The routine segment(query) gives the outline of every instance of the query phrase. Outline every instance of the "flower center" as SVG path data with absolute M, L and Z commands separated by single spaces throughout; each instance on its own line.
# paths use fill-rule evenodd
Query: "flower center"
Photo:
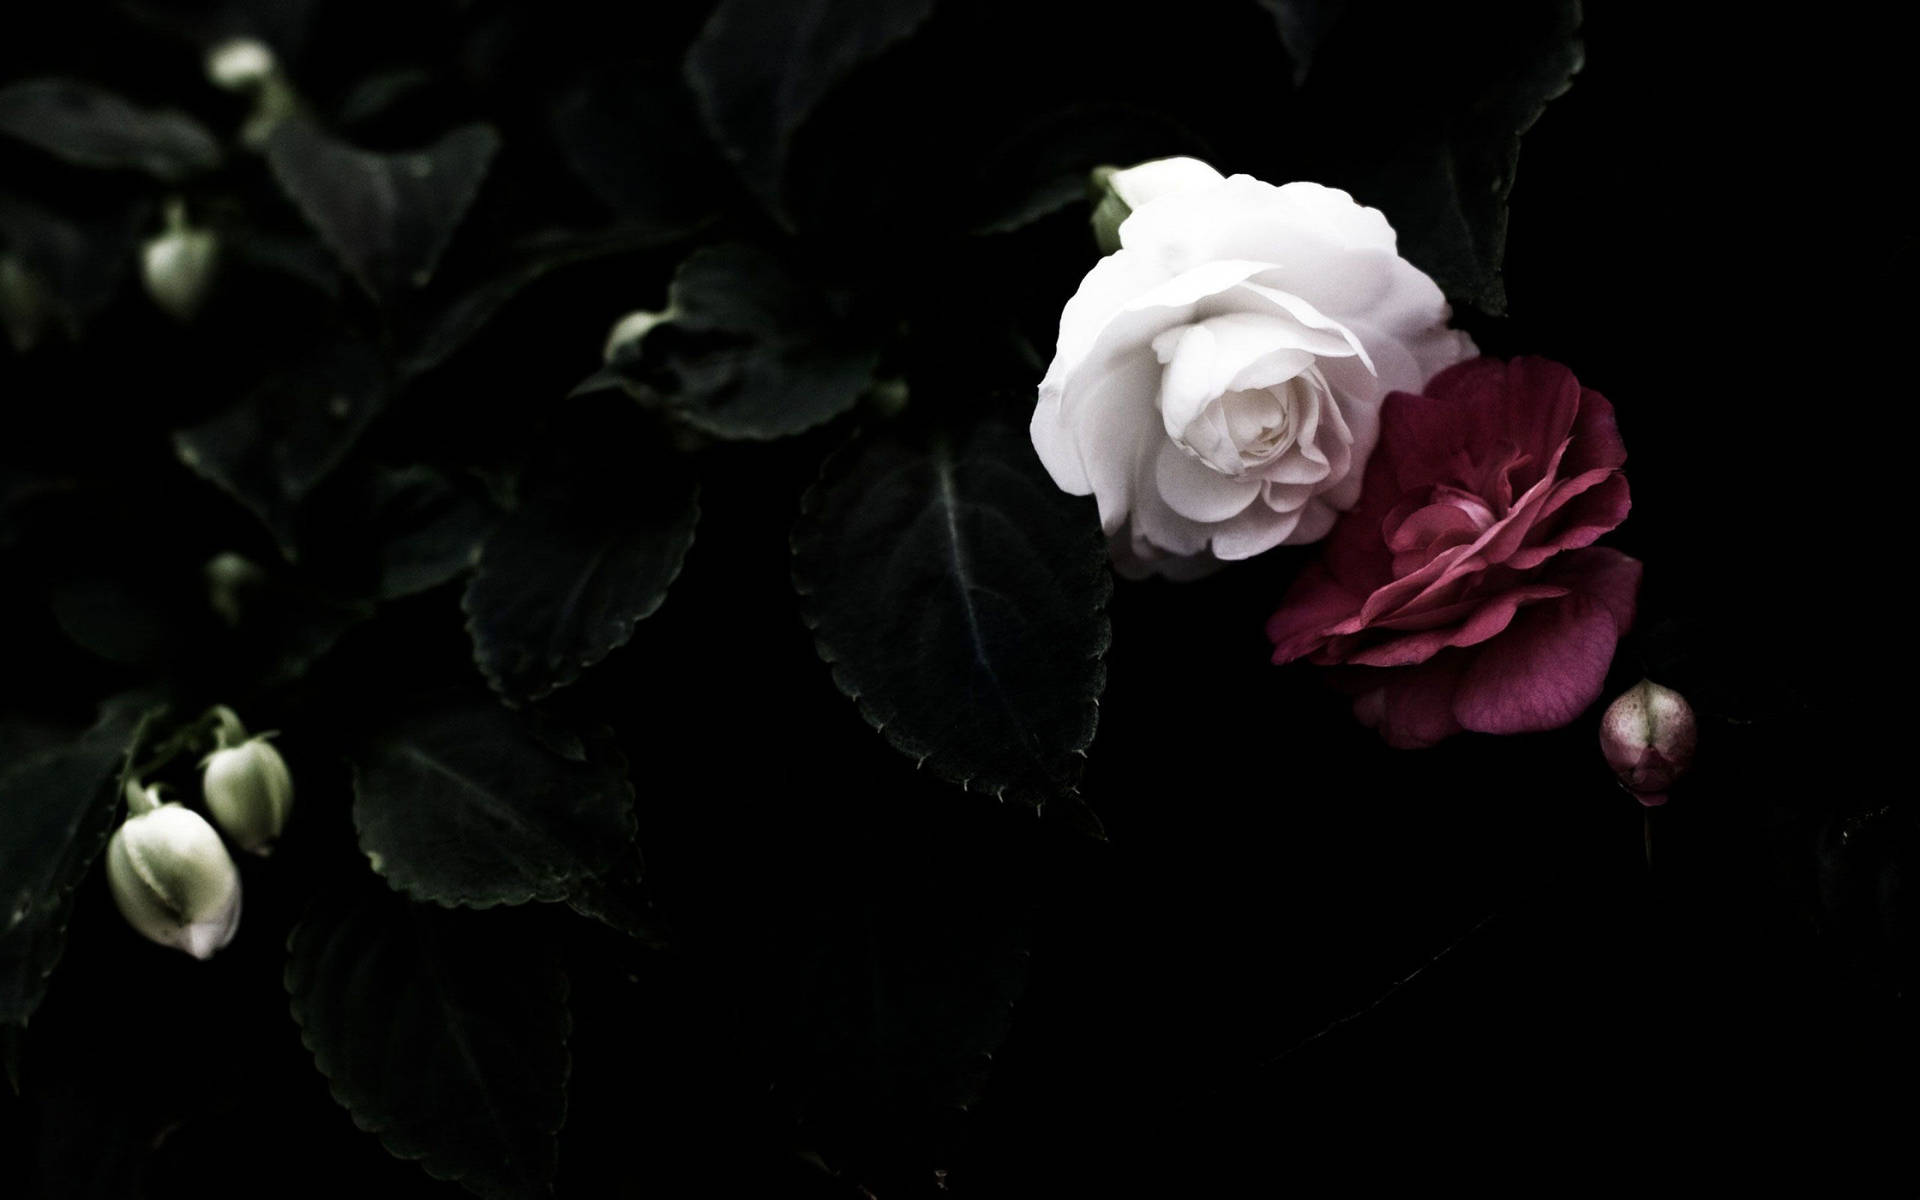
M 1268 466 L 1292 449 L 1304 430 L 1311 428 L 1311 418 L 1320 400 L 1316 388 L 1325 387 L 1316 370 L 1310 370 L 1269 387 L 1231 390 L 1214 400 L 1190 423 L 1180 441 L 1182 448 L 1224 476 L 1239 478 Z

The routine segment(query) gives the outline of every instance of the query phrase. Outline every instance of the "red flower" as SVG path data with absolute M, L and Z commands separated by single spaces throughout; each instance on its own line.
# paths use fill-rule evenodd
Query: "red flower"
M 1622 522 L 1631 506 L 1612 406 L 1560 364 L 1536 357 L 1503 362 L 1481 357 L 1449 368 L 1427 383 L 1425 396 L 1396 391 L 1384 402 L 1381 441 L 1368 466 L 1360 499 L 1332 530 L 1322 558 L 1302 573 L 1267 626 L 1276 664 L 1301 659 L 1344 667 L 1342 684 L 1355 694 L 1355 715 L 1395 746 L 1427 746 L 1464 729 L 1498 734 L 1543 730 L 1567 724 L 1597 699 L 1619 637 L 1631 626 L 1642 568 L 1637 559 L 1590 544 Z

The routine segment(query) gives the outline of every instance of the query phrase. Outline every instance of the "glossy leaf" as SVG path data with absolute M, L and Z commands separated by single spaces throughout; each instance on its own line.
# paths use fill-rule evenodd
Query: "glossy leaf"
M 833 679 L 894 746 L 934 773 L 963 786 L 1035 806 L 1073 798 L 1085 753 L 1093 738 L 1109 633 L 1104 607 L 1112 585 L 1093 507 L 1060 492 L 1042 470 L 1025 438 L 998 424 L 984 422 L 963 438 L 941 433 L 923 441 L 884 431 L 863 434 L 830 462 L 818 484 L 807 494 L 793 539 L 795 585 L 821 657 L 833 666 Z
M 486 1200 L 507 1200 L 548 1195 L 557 1166 L 557 1133 L 564 1121 L 569 1073 L 567 985 L 555 943 L 521 914 L 455 912 L 372 893 L 350 903 L 322 902 L 303 919 L 289 938 L 285 984 L 302 1038 L 337 1100 L 396 1157 L 415 1160 L 434 1178 L 458 1181 Z

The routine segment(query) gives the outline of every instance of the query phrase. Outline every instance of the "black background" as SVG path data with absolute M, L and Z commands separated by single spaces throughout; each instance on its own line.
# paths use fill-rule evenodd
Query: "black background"
M 656 954 L 557 912 L 532 914 L 566 942 L 576 1028 L 560 1195 L 877 1195 L 1264 1194 L 1385 1178 L 1531 1187 L 1598 1176 L 1673 1183 L 1813 1169 L 1839 1188 L 1890 1163 L 1910 1186 L 1913 1071 L 1912 817 L 1901 784 L 1868 772 L 1904 677 L 1889 655 L 1906 608 L 1883 578 L 1898 541 L 1872 533 L 1905 398 L 1910 205 L 1893 180 L 1910 113 L 1884 63 L 1890 30 L 1755 19 L 1681 28 L 1653 6 L 1591 4 L 1584 71 L 1524 139 L 1505 264 L 1510 316 L 1461 315 L 1487 353 L 1554 356 L 1618 407 L 1635 509 L 1613 542 L 1647 563 L 1640 632 L 1623 646 L 1609 693 L 1649 672 L 1690 695 L 1704 719 L 1698 767 L 1649 826 L 1598 758 L 1594 713 L 1556 733 L 1387 752 L 1307 667 L 1271 668 L 1261 627 L 1305 553 L 1283 550 L 1196 584 L 1119 584 L 1108 683 L 1083 792 L 1106 826 L 1106 843 L 926 778 L 883 747 L 834 688 L 793 608 L 786 544 L 799 493 L 842 429 L 806 435 L 803 450 L 744 447 L 710 461 L 697 543 L 666 605 L 568 701 L 614 726 L 632 759 L 651 888 L 677 948 Z M 119 923 L 98 874 L 83 888 L 66 961 L 27 1039 L 25 1096 L 5 1102 L 32 1178 L 51 1195 L 460 1194 L 388 1155 L 330 1100 L 285 1010 L 282 936 L 310 897 L 356 862 L 337 742 L 392 691 L 466 661 L 455 597 L 440 590 L 346 643 L 293 698 L 265 699 L 299 779 L 300 809 L 280 855 L 245 869 L 248 907 L 238 941 L 206 965 L 145 944 Z M 973 130 L 1056 93 L 1149 101 L 1191 127 L 1216 166 L 1284 178 L 1298 119 L 1266 14 L 1250 3 L 1130 14 L 1112 6 L 978 6 L 852 81 L 800 175 L 872 199 L 818 225 L 804 253 L 895 288 L 904 312 L 955 331 L 917 344 L 915 366 L 973 359 L 967 313 L 1013 304 L 1041 331 L 1092 259 L 1077 206 L 1010 244 L 963 252 L 922 237 L 905 196 L 939 207 Z M 243 514 L 168 462 L 164 432 L 213 407 L 285 322 L 312 318 L 293 304 L 259 309 L 245 351 L 182 341 L 152 316 L 107 316 L 78 351 L 22 368 L 5 395 L 9 458 L 128 469 L 168 541 L 112 532 L 125 510 L 73 516 L 65 556 L 261 542 Z M 659 303 L 663 271 L 588 268 L 505 315 L 483 350 L 434 377 L 383 437 L 488 445 L 589 369 L 610 314 Z M 865 1055 L 857 1000 L 871 945 L 913 978 L 944 979 L 955 950 L 1007 930 L 1031 952 L 1030 970 L 980 1097 L 962 1115 Z M 510 115 L 568 72 L 675 55 L 702 14 L 571 12 L 504 18 L 519 44 L 460 94 L 502 123 L 525 185 L 549 150 L 516 138 Z M 80 713 L 120 678 L 60 639 L 33 579 L 4 589 L 14 707 Z M 8 74 L 58 69 L 188 95 L 198 63 L 159 34 L 103 44 L 75 16 L 0 53 Z M 446 61 L 443 17 L 339 7 L 304 53 L 309 61 Z M 1372 100 L 1383 114 L 1420 103 L 1424 78 L 1383 52 Z M 1886 663 L 1890 692 L 1855 692 L 1841 673 L 1861 654 Z M 585 204 L 559 185 L 516 202 L 549 214 Z M 891 194 L 848 165 L 857 149 L 885 161 Z

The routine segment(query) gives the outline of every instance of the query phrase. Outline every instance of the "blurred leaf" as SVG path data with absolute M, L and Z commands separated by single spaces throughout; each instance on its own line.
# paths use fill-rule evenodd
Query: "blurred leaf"
M 51 314 L 58 317 L 68 335 L 77 338 L 86 324 L 109 304 L 134 265 L 139 232 L 151 213 L 148 204 L 136 201 L 117 210 L 74 220 L 19 197 L 0 191 L 0 242 L 27 268 L 34 283 L 44 290 L 43 304 L 50 299 Z
M 273 534 L 289 561 L 296 557 L 294 518 L 297 505 L 344 460 L 385 402 L 388 384 L 383 360 L 369 345 L 351 340 L 320 348 L 306 363 L 266 382 L 232 409 L 200 425 L 174 433 L 173 442 L 179 459 L 195 472 L 226 491 L 256 515 Z
M 1346 0 L 1258 0 L 1259 4 L 1273 15 L 1277 31 L 1292 63 L 1292 77 L 1295 87 L 1302 86 L 1305 82 L 1320 44 L 1346 9 Z
M 615 355 L 612 372 L 695 428 L 719 438 L 765 440 L 803 432 L 851 409 L 870 383 L 879 353 L 847 322 L 837 319 L 827 298 L 803 285 L 766 253 L 740 244 L 700 248 L 681 265 L 670 288 L 668 318 Z
M 817 104 L 842 80 L 862 64 L 911 34 L 933 12 L 932 0 L 722 0 L 687 53 L 686 74 L 710 131 L 746 182 L 777 217 L 787 220 L 783 188 L 792 139 Z
M 303 1040 L 338 1101 L 396 1157 L 415 1160 L 434 1178 L 458 1181 L 479 1196 L 499 1200 L 549 1195 L 557 1166 L 557 1133 L 564 1121 L 570 1072 L 568 986 L 555 942 L 519 914 L 454 912 L 369 891 L 355 903 L 320 902 L 289 937 L 285 984 Z
M 21 81 L 0 90 L 0 131 L 34 145 L 74 165 L 92 168 L 140 170 L 170 184 L 219 165 L 222 158 L 219 142 L 199 123 L 182 113 L 140 109 L 105 89 L 78 80 L 42 78 Z
M 377 299 L 389 299 L 429 283 L 439 260 L 479 190 L 500 144 L 492 127 L 478 123 L 455 130 L 421 151 L 382 154 L 362 150 L 327 135 L 308 118 L 292 117 L 276 125 L 265 151 L 276 180 L 352 275 Z
M 139 698 L 124 695 L 107 704 L 98 723 L 78 739 L 28 758 L 0 764 L 0 906 L 0 1023 L 25 1027 L 42 998 L 63 952 L 74 892 L 108 840 L 119 802 L 118 773 L 152 707 Z
M 456 486 L 431 467 L 417 466 L 382 472 L 376 481 L 375 511 L 372 520 L 378 541 L 380 599 L 393 599 L 425 591 L 458 577 L 473 566 L 484 540 L 497 518 L 481 497 Z
M 626 221 L 665 229 L 682 228 L 705 217 L 713 206 L 717 172 L 723 170 L 699 130 L 699 119 L 683 78 L 638 66 L 595 80 L 571 92 L 553 108 L 550 119 L 555 138 L 570 167 L 602 202 Z
M 983 423 L 963 439 L 940 433 L 924 441 L 882 431 L 863 433 L 831 461 L 805 499 L 793 539 L 795 585 L 821 657 L 833 666 L 833 679 L 893 746 L 944 779 L 1025 804 L 1072 803 L 1087 748 L 1093 739 L 1110 630 L 1103 610 L 1111 588 L 1103 539 L 1090 504 L 1062 494 L 1040 467 L 1026 439 L 995 423 Z
M 501 522 L 485 543 L 463 601 L 476 660 L 491 685 L 510 705 L 538 699 L 577 680 L 582 672 L 628 641 L 637 623 L 660 608 L 691 544 L 699 514 L 696 478 L 674 454 L 628 422 L 554 439 L 552 460 L 530 481 L 519 509 Z
M 603 748 L 593 757 L 579 743 L 566 747 L 485 695 L 475 694 L 412 710 L 390 725 L 356 758 L 354 766 L 354 817 L 362 849 L 391 886 L 417 899 L 473 907 L 566 899 L 577 886 L 603 873 L 634 836 L 633 791 L 623 763 Z

